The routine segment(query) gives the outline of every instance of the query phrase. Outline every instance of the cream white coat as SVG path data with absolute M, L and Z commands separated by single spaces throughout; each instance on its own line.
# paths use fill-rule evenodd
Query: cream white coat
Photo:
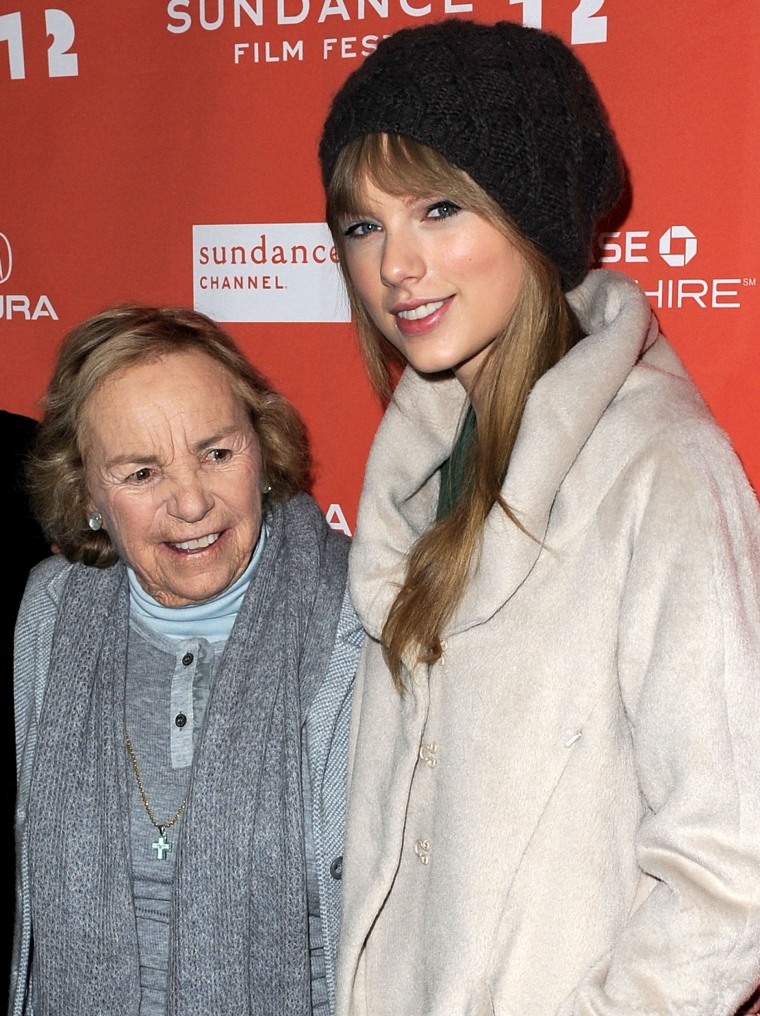
M 658 327 L 643 293 L 621 274 L 594 271 L 570 297 L 589 335 L 534 386 L 503 489 L 530 537 L 495 508 L 488 517 L 479 564 L 446 636 L 441 664 L 416 667 L 404 698 L 393 689 L 377 640 L 410 547 L 435 516 L 439 467 L 450 451 L 465 395 L 456 380 L 428 380 L 407 369 L 375 438 L 367 469 L 350 564 L 351 595 L 368 632 L 354 699 L 337 1016 L 730 1016 L 760 980 L 760 510 L 737 458 Z

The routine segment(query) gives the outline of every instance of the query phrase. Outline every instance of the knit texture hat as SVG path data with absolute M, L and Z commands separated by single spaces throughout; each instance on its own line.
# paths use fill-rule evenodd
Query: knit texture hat
M 590 266 L 596 224 L 616 204 L 625 178 L 622 159 L 597 91 L 582 64 L 558 36 L 509 21 L 488 25 L 461 19 L 450 19 L 398 31 L 384 40 L 349 77 L 333 99 L 319 146 L 323 182 L 327 190 L 340 150 L 353 139 L 374 132 L 402 134 L 434 149 L 466 173 L 502 207 L 519 229 L 558 266 L 566 291 L 579 283 Z

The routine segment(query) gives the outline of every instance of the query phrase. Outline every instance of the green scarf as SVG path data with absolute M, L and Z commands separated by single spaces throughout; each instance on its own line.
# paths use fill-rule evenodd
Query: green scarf
M 453 446 L 451 456 L 442 465 L 440 471 L 440 486 L 436 517 L 436 521 L 440 521 L 452 511 L 461 497 L 464 485 L 465 468 L 471 450 L 477 438 L 477 427 L 475 411 L 470 403 Z

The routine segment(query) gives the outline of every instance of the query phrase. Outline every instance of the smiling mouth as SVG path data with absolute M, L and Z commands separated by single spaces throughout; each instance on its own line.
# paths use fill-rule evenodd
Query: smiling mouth
M 397 312 L 397 317 L 409 321 L 415 321 L 427 317 L 442 307 L 445 301 L 439 300 L 433 302 L 427 303 L 415 308 L 408 310 L 402 310 Z
M 195 539 L 183 542 L 172 543 L 168 544 L 175 549 L 186 551 L 192 551 L 200 549 L 204 549 L 215 543 L 219 538 L 221 534 L 217 532 Z

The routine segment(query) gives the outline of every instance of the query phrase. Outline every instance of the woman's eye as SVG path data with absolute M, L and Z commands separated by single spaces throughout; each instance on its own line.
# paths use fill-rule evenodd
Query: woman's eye
M 427 210 L 427 215 L 429 218 L 438 219 L 448 218 L 461 211 L 461 207 L 452 201 L 448 200 L 441 200 L 431 205 Z
M 144 483 L 151 479 L 153 472 L 151 468 L 147 467 L 136 470 L 127 477 L 128 481 L 139 484 Z
M 348 238 L 358 238 L 363 237 L 379 230 L 380 226 L 376 223 L 364 221 L 351 223 L 343 231 L 343 235 Z
M 222 462 L 226 461 L 231 457 L 232 453 L 229 449 L 217 448 L 208 450 L 207 456 L 214 462 Z

